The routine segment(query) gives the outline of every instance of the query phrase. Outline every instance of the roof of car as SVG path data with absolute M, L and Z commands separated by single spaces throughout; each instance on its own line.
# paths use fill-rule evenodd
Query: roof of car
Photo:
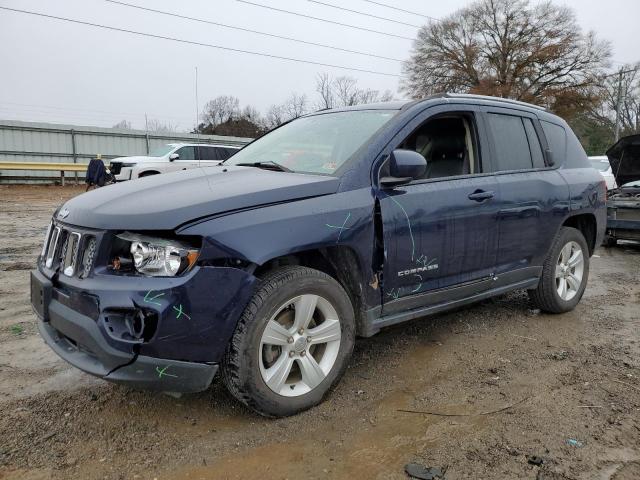
M 416 105 L 425 103 L 442 101 L 459 103 L 492 105 L 497 107 L 516 108 L 527 110 L 537 113 L 542 112 L 548 112 L 545 108 L 537 105 L 505 98 L 480 95 L 470 94 L 444 93 L 439 93 L 417 100 L 411 100 L 382 102 L 329 109 L 320 110 L 309 115 L 327 112 L 351 111 L 356 110 L 404 110 Z

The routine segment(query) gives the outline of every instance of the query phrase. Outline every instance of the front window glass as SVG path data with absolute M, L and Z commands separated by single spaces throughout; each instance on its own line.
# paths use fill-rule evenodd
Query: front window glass
M 195 147 L 191 146 L 186 146 L 177 150 L 176 152 L 179 156 L 178 160 L 194 160 L 196 159 L 195 152 Z
M 395 115 L 396 111 L 383 110 L 385 111 L 364 110 L 322 114 L 300 118 L 273 131 L 241 150 L 226 161 L 224 165 L 250 164 L 261 162 L 275 162 L 295 172 L 331 174 L 347 161 L 379 128 Z
M 149 156 L 154 157 L 162 157 L 169 153 L 170 152 L 175 148 L 175 145 L 164 145 L 160 147 L 158 147 L 149 153 Z

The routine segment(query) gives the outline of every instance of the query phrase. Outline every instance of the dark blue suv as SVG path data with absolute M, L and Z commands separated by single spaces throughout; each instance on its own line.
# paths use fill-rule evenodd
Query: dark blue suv
M 88 373 L 129 386 L 172 392 L 197 392 L 207 388 L 218 371 L 234 397 L 267 417 L 290 415 L 319 403 L 347 367 L 356 336 L 372 336 L 381 328 L 519 289 L 527 289 L 534 304 L 545 312 L 561 313 L 575 308 L 587 284 L 590 256 L 602 240 L 606 223 L 605 184 L 597 171 L 592 169 L 575 135 L 563 120 L 535 106 L 495 98 L 448 94 L 408 103 L 391 103 L 323 111 L 301 117 L 256 140 L 220 166 L 166 174 L 98 189 L 72 199 L 55 212 L 36 270 L 31 275 L 31 295 L 42 337 L 63 359 Z

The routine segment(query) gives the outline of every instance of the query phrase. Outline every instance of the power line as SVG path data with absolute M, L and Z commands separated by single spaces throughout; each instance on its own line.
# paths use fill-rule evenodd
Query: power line
M 332 8 L 357 14 L 377 19 L 395 23 L 398 24 L 417 28 L 421 28 L 421 26 L 404 22 L 367 13 L 359 11 L 346 8 L 331 4 L 316 0 L 308 0 L 309 2 L 314 3 Z
M 403 62 L 402 60 L 371 53 L 363 52 L 325 44 L 308 41 L 286 36 L 269 33 L 231 25 L 179 14 L 155 9 L 127 3 L 115 0 L 104 0 L 110 3 L 137 9 L 151 12 L 174 17 L 193 21 L 241 31 L 294 42 L 331 49 L 364 56 L 399 62 Z
M 297 16 L 337 25 L 341 26 L 383 35 L 396 38 L 413 41 L 413 38 L 403 36 L 381 31 L 353 25 L 330 20 L 324 18 L 312 16 L 291 11 L 277 8 L 270 6 L 252 2 L 245 0 L 236 0 L 236 1 L 250 5 Z
M 294 62 L 347 70 L 393 77 L 399 77 L 402 75 L 359 68 L 325 63 L 291 57 L 286 57 L 262 52 L 258 52 L 193 41 L 142 32 L 105 25 L 88 22 L 36 12 L 23 10 L 0 6 L 0 10 L 5 10 L 57 20 L 99 28 L 107 30 L 117 31 L 130 34 L 152 38 L 167 40 L 185 44 L 196 45 L 228 51 Z
M 383 3 L 371 0 L 362 0 L 366 2 L 377 5 L 394 10 L 402 12 L 420 16 L 429 19 L 436 21 L 440 21 L 440 19 L 419 13 L 407 10 L 397 7 Z
M 145 115 L 145 113 L 135 112 L 120 112 L 71 107 L 66 106 L 64 107 L 49 105 L 20 103 L 8 101 L 0 99 L 0 109 L 3 105 L 14 106 L 20 108 L 51 110 L 57 110 L 69 113 L 72 115 L 88 115 L 104 117 L 106 116 L 115 118 L 126 119 L 125 117 L 140 117 Z M 173 116 L 169 116 L 162 114 L 147 112 L 149 116 L 160 119 L 187 120 L 191 121 L 191 117 Z

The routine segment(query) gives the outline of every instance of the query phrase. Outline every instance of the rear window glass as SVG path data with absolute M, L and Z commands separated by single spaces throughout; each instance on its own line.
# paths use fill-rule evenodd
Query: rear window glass
M 564 128 L 558 125 L 544 121 L 540 121 L 541 124 L 551 151 L 554 157 L 554 159 L 557 163 L 562 162 L 566 155 L 566 133 Z
M 529 143 L 523 122 L 521 117 L 509 115 L 489 113 L 488 116 L 489 122 L 493 136 L 496 150 L 493 162 L 493 171 L 500 171 L 529 169 L 533 168 L 533 166 Z

